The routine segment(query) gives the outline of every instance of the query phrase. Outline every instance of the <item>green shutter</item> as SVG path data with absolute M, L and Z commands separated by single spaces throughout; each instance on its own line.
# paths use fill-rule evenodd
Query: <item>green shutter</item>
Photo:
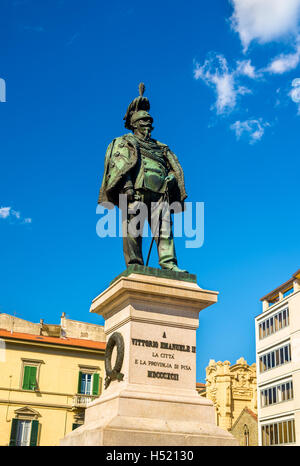
M 18 419 L 14 419 L 16 418 L 12 419 L 11 431 L 10 440 L 9 446 L 16 446 L 17 429 L 18 427 Z
M 39 421 L 37 420 L 33 420 L 31 426 L 30 447 L 31 446 L 36 446 L 37 444 L 38 435 Z
M 77 393 L 81 393 L 81 389 L 82 377 L 82 372 L 79 372 L 78 384 L 78 388 Z
M 36 366 L 24 366 L 23 384 L 22 387 L 25 390 L 33 390 L 36 388 L 37 384 L 36 378 L 37 368 Z
M 37 384 L 36 376 L 37 372 L 37 367 L 35 366 L 31 366 L 30 369 L 30 377 L 29 384 L 30 390 L 34 390 L 36 388 Z
M 22 388 L 26 390 L 29 390 L 29 386 L 30 370 L 31 369 L 30 366 L 24 366 L 23 383 Z
M 94 395 L 98 395 L 99 393 L 99 374 L 95 373 L 94 375 L 93 373 L 93 389 L 92 394 Z

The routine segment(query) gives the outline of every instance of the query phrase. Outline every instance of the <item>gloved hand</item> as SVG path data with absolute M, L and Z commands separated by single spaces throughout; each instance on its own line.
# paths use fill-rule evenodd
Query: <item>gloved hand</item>
M 168 187 L 169 187 L 173 186 L 176 182 L 176 179 L 173 173 L 171 173 L 166 177 L 165 182 L 167 183 Z
M 130 188 L 126 189 L 124 194 L 127 195 L 127 201 L 129 202 L 133 202 L 135 199 L 135 192 L 133 188 Z

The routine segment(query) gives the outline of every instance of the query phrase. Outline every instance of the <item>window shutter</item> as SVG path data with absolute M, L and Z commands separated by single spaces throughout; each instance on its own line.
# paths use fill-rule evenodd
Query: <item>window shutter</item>
M 30 370 L 30 366 L 24 366 L 23 382 L 22 389 L 29 390 L 29 386 Z
M 31 426 L 30 447 L 31 446 L 36 446 L 37 444 L 38 435 L 39 421 L 37 420 L 33 420 Z
M 12 419 L 11 431 L 10 440 L 9 446 L 16 446 L 17 429 L 18 427 L 18 419 L 14 418 L 15 419 Z
M 95 373 L 93 375 L 93 389 L 92 394 L 94 395 L 98 395 L 99 393 L 99 374 Z
M 79 372 L 78 384 L 78 388 L 77 393 L 81 393 L 81 389 L 82 377 L 82 372 Z
M 37 374 L 37 367 L 35 366 L 24 366 L 23 384 L 22 388 L 26 390 L 33 390 L 36 388 L 37 384 L 36 376 Z
M 35 366 L 31 366 L 30 369 L 30 375 L 29 384 L 30 390 L 34 390 L 36 388 L 37 384 L 36 376 L 37 372 L 37 367 Z

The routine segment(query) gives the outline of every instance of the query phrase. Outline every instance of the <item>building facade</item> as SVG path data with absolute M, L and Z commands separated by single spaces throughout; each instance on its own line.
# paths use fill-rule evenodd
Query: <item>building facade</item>
M 262 298 L 262 313 L 255 318 L 257 366 L 259 445 L 267 446 L 272 445 L 300 445 L 300 269 L 290 279 Z
M 239 446 L 258 446 L 258 430 L 257 425 L 258 427 L 257 415 L 252 411 L 246 407 L 242 411 L 230 430 L 232 434 L 239 442 Z
M 239 441 L 241 446 L 247 445 L 254 446 L 258 444 L 257 421 L 257 401 L 256 378 L 256 364 L 248 365 L 244 358 L 241 358 L 232 366 L 229 361 L 217 362 L 210 360 L 209 365 L 206 369 L 206 384 L 197 384 L 197 389 L 200 395 L 205 397 L 213 401 L 216 411 L 216 421 L 217 425 L 231 432 Z
M 103 326 L 89 324 L 68 319 L 62 314 L 60 326 L 45 324 L 42 320 L 37 324 L 5 314 L 0 315 L 0 446 L 55 446 L 69 432 L 84 423 L 84 413 L 86 405 L 101 394 L 104 377 L 105 336 Z

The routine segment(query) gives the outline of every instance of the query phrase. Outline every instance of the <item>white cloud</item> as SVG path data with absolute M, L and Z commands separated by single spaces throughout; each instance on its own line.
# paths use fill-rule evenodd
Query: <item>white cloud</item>
M 271 125 L 269 123 L 265 122 L 261 119 L 255 119 L 243 121 L 237 121 L 233 124 L 229 128 L 236 132 L 235 133 L 238 140 L 245 134 L 249 139 L 249 144 L 253 144 L 259 141 L 263 137 L 266 127 Z
M 4 218 L 3 219 L 7 218 L 10 214 L 11 207 L 1 207 L 0 210 L 0 218 Z
M 241 73 L 237 73 L 236 70 L 230 72 L 226 58 L 222 55 L 214 54 L 210 54 L 210 57 L 206 60 L 202 66 L 198 63 L 195 64 L 194 77 L 196 80 L 201 79 L 209 86 L 214 88 L 217 96 L 215 107 L 219 115 L 233 110 L 237 102 L 237 96 L 246 94 L 252 92 L 244 86 L 240 86 L 236 81 L 236 75 Z
M 196 80 L 201 80 L 215 91 L 216 99 L 213 107 L 218 115 L 228 114 L 237 108 L 241 96 L 252 93 L 248 86 L 256 80 L 264 79 L 269 75 L 280 75 L 296 69 L 300 62 L 300 0 L 229 0 L 233 7 L 233 13 L 230 19 L 233 29 L 238 33 L 245 53 L 252 41 L 263 44 L 273 41 L 282 41 L 291 48 L 291 52 L 278 54 L 265 66 L 257 69 L 250 59 L 235 60 L 235 64 L 229 65 L 224 55 L 211 52 L 203 64 L 195 63 L 194 76 Z M 244 121 L 236 121 L 231 127 L 235 132 L 238 139 L 243 136 L 247 136 L 251 145 L 263 137 L 266 127 L 270 125 L 261 119 L 248 119 Z M 294 86 L 288 94 L 293 101 L 300 96 L 300 86 Z M 297 104 L 300 116 L 300 100 Z M 278 95 L 275 105 L 279 105 Z
M 245 51 L 247 50 L 251 42 L 255 40 L 262 44 L 293 35 L 297 35 L 299 26 L 300 8 L 300 0 L 230 0 L 233 6 L 234 10 L 231 20 L 231 24 L 233 28 L 239 35 Z
M 10 207 L 0 207 L 0 219 L 2 219 L 13 218 L 13 217 L 22 223 L 32 223 L 32 219 L 30 218 L 26 218 L 23 220 L 22 221 L 21 213 L 18 211 L 14 210 Z
M 246 76 L 252 79 L 257 79 L 259 76 L 260 78 L 260 73 L 256 71 L 255 67 L 251 64 L 251 60 L 244 60 L 240 61 L 237 61 L 237 65 L 236 74 Z
M 20 219 L 20 212 L 13 210 L 11 210 L 11 214 L 17 218 L 18 219 Z
M 298 38 L 295 52 L 294 53 L 286 54 L 281 54 L 273 59 L 271 63 L 269 65 L 266 70 L 267 71 L 272 74 L 282 74 L 291 70 L 295 69 L 298 65 L 300 61 L 300 39 Z
M 289 94 L 290 98 L 291 96 L 292 101 L 296 103 L 298 107 L 298 115 L 300 115 L 300 78 L 297 78 L 292 81 L 292 88 Z

